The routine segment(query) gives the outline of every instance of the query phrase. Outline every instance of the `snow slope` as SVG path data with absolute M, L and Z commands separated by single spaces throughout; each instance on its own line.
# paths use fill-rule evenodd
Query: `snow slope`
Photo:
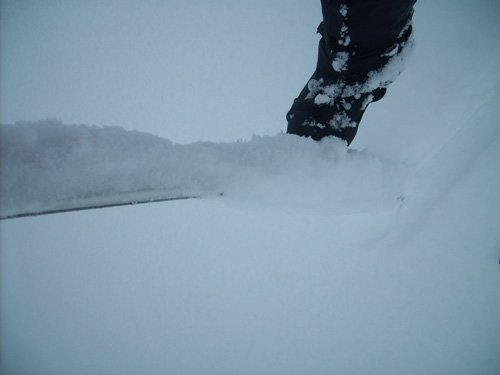
M 1 221 L 1 364 L 3 373 L 218 374 L 496 374 L 500 372 L 500 170 L 499 81 L 500 48 L 498 44 L 500 7 L 496 1 L 419 1 L 415 19 L 418 47 L 411 66 L 393 85 L 384 101 L 371 106 L 350 152 L 334 141 L 319 143 L 283 135 L 254 138 L 248 142 L 177 145 L 160 138 L 114 128 L 66 127 L 54 121 L 23 125 L 30 131 L 15 128 L 24 143 L 35 127 L 52 136 L 63 134 L 65 141 L 75 135 L 93 172 L 119 170 L 109 181 L 72 173 L 75 164 L 58 165 L 48 182 L 33 172 L 23 174 L 2 163 L 2 211 L 8 203 L 4 194 L 22 194 L 8 181 L 30 177 L 47 187 L 59 178 L 73 177 L 70 193 L 78 186 L 107 189 L 125 172 L 134 178 L 119 183 L 167 184 L 170 174 L 140 173 L 144 164 L 162 165 L 161 154 L 167 151 L 182 161 L 203 166 L 194 175 L 180 174 L 187 184 L 209 168 L 211 187 L 226 187 L 228 195 L 221 197 Z M 118 133 L 123 138 L 114 151 L 102 146 L 107 135 L 115 139 Z M 110 166 L 100 165 L 98 151 L 105 148 Z M 61 160 L 36 153 L 35 160 Z M 126 148 L 127 164 L 118 160 Z M 223 129 L 230 124 L 209 124 Z M 2 158 L 8 147 L 2 143 Z M 37 192 L 32 186 L 23 191 Z

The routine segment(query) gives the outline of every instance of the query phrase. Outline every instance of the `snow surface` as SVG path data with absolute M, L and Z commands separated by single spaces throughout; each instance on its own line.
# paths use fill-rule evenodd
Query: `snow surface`
M 226 196 L 1 221 L 1 372 L 35 374 L 158 374 L 500 374 L 500 130 L 498 102 L 500 91 L 499 2 L 419 1 L 415 18 L 417 49 L 408 69 L 390 88 L 386 99 L 370 106 L 351 149 L 332 139 L 320 143 L 276 133 L 285 125 L 266 122 L 267 111 L 253 113 L 252 121 L 268 127 L 267 134 L 244 141 L 219 143 L 211 142 L 177 144 L 142 132 L 129 132 L 117 127 L 67 126 L 56 120 L 33 121 L 1 126 L 1 212 L 54 197 L 72 200 L 90 191 L 105 194 L 117 189 L 162 188 L 180 182 L 184 190 L 195 181 L 204 194 L 224 189 Z M 286 99 L 292 100 L 311 72 L 297 78 L 297 68 L 313 69 L 314 59 L 302 53 L 281 70 L 296 85 Z M 237 121 L 238 94 L 254 77 L 233 80 L 234 102 L 225 94 L 228 118 Z M 220 122 L 205 111 L 206 126 L 218 133 L 234 126 L 232 121 Z M 296 3 L 288 9 L 298 18 L 311 11 L 309 3 Z M 200 91 L 219 96 L 210 79 L 197 81 Z M 279 99 L 266 95 L 252 99 L 280 110 Z M 189 114 L 191 103 L 184 92 L 174 105 Z M 233 36 L 248 33 L 249 24 L 239 29 L 237 20 L 231 19 Z M 192 5 L 178 5 L 177 15 L 188 17 Z M 214 34 L 205 29 L 196 36 L 206 43 Z M 272 35 L 278 21 L 258 30 Z M 30 83 L 35 91 L 46 87 L 43 79 Z M 0 102 L 14 113 L 10 97 Z M 79 123 L 77 112 L 63 122 Z M 274 83 L 268 78 L 267 90 L 273 93 Z M 34 75 L 38 65 L 31 61 Z

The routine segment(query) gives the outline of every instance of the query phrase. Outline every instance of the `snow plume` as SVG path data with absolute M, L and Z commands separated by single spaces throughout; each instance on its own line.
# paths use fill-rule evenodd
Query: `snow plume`
M 381 160 L 366 152 L 348 150 L 343 141 L 331 138 L 318 142 L 291 135 L 256 137 L 247 142 L 223 143 L 202 142 L 185 145 L 180 145 L 152 135 L 113 127 L 67 126 L 56 120 L 46 120 L 33 123 L 27 122 L 1 126 L 1 153 L 2 179 L 0 185 L 1 216 L 15 215 L 25 212 L 75 207 L 82 203 L 99 204 L 121 194 L 131 200 L 143 197 L 212 196 L 222 194 L 242 200 L 260 201 L 270 205 L 282 204 L 287 207 L 321 208 L 326 203 L 333 204 L 339 212 L 394 208 L 403 188 L 406 172 L 401 166 Z

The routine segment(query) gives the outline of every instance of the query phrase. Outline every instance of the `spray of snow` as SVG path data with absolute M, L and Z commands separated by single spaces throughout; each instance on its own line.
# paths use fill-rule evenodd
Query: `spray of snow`
M 247 142 L 223 143 L 203 142 L 185 145 L 180 145 L 152 135 L 112 127 L 80 126 L 67 126 L 56 120 L 46 120 L 34 123 L 20 123 L 2 126 L 1 161 L 3 169 L 1 187 L 1 212 L 3 216 L 38 210 L 46 210 L 77 206 L 83 203 L 98 203 L 124 194 L 131 200 L 144 196 L 167 197 L 191 195 L 211 196 L 221 193 L 241 199 L 254 199 L 271 204 L 281 202 L 318 207 L 328 202 L 336 205 L 339 211 L 393 207 L 397 204 L 396 197 L 400 195 L 405 176 L 403 167 L 378 159 L 369 153 L 348 150 L 341 140 L 330 138 L 318 143 L 309 139 L 288 135 L 256 137 Z M 351 203 L 345 200 L 352 196 Z

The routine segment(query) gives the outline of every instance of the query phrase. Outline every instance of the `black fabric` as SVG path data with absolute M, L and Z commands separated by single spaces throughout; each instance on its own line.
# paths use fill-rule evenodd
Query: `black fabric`
M 322 35 L 319 44 L 317 66 L 311 78 L 296 99 L 287 115 L 288 125 L 287 132 L 319 140 L 326 136 L 337 136 L 350 144 L 354 138 L 366 107 L 371 102 L 381 99 L 384 95 L 388 82 L 370 91 L 352 89 L 359 87 L 367 81 L 370 72 L 382 69 L 394 54 L 400 53 L 410 37 L 412 30 L 410 24 L 415 0 L 321 0 L 323 20 L 317 31 Z

